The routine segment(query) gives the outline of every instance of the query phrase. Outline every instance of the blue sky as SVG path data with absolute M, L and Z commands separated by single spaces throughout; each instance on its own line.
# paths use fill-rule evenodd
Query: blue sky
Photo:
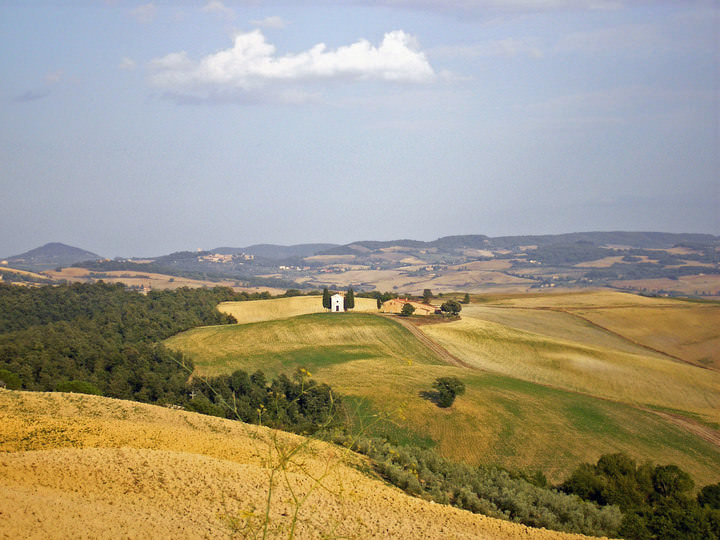
M 12 255 L 51 241 L 60 241 L 108 256 L 156 255 L 178 250 L 269 243 L 285 244 L 404 238 L 427 240 L 453 234 L 515 235 L 600 230 L 647 230 L 720 234 L 719 152 L 720 10 L 716 2 L 629 0 L 410 0 L 326 2 L 206 1 L 0 1 L 0 255 Z

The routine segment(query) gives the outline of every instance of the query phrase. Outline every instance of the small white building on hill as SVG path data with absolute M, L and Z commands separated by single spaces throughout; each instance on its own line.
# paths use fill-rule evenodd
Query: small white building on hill
M 331 296 L 331 312 L 345 312 L 344 305 L 344 296 L 340 294 L 335 294 Z

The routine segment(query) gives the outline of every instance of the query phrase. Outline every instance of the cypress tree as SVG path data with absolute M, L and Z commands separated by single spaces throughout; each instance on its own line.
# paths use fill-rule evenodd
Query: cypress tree
M 348 310 L 352 309 L 355 307 L 354 296 L 354 292 L 352 288 L 349 288 L 345 296 L 345 309 Z
M 325 309 L 331 309 L 331 296 L 329 291 L 327 287 L 323 289 L 322 302 L 322 304 Z

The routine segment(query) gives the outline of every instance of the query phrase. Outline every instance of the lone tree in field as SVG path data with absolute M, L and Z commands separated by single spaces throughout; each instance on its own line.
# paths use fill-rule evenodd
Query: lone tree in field
M 470 297 L 469 293 L 465 293 L 462 303 L 465 304 L 469 304 L 470 302 Z
M 349 288 L 345 296 L 345 309 L 348 310 L 352 309 L 355 307 L 354 296 L 354 292 L 352 288 Z
M 433 295 L 431 290 L 429 289 L 424 289 L 423 292 L 423 301 L 425 304 L 429 304 L 431 299 Z
M 325 309 L 331 309 L 331 296 L 329 291 L 327 287 L 323 289 L 322 302 L 322 304 Z
M 462 395 L 465 391 L 465 384 L 456 377 L 440 377 L 433 382 L 433 386 L 437 391 L 438 395 L 436 403 L 439 407 L 446 408 L 451 407 L 457 395 Z
M 449 300 L 441 305 L 441 311 L 449 313 L 453 315 L 457 315 L 462 309 L 461 304 L 455 300 Z
M 414 306 L 408 303 L 405 303 L 402 308 L 400 314 L 402 316 L 409 316 L 413 314 L 415 310 Z

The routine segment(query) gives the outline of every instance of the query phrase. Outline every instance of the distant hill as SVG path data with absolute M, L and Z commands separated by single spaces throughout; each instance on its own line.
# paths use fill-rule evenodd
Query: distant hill
M 616 245 L 649 249 L 665 249 L 680 245 L 720 245 L 720 238 L 709 234 L 642 232 L 610 231 L 612 232 L 589 232 L 548 235 L 534 235 L 491 237 L 483 235 L 460 235 L 443 237 L 429 242 L 405 239 L 386 241 L 360 241 L 323 250 L 320 254 L 327 255 L 345 255 L 378 250 L 393 247 L 422 249 L 435 248 L 446 251 L 469 249 L 503 248 L 510 249 L 528 245 L 544 246 L 584 242 L 599 246 Z
M 588 242 L 599 246 L 604 245 L 621 245 L 635 248 L 654 249 L 666 249 L 682 244 L 717 245 L 720 241 L 719 237 L 708 234 L 679 233 L 644 232 L 609 231 L 611 232 L 594 232 L 572 233 L 552 235 L 524 236 L 511 236 L 491 238 L 489 242 L 498 247 L 513 247 L 525 244 L 544 246 L 556 244 L 565 244 L 581 242 Z
M 280 260 L 297 257 L 303 258 L 337 247 L 337 244 L 321 243 L 312 243 L 288 246 L 269 244 L 258 244 L 243 248 L 220 247 L 210 251 L 215 253 L 226 254 L 235 254 L 244 253 L 258 257 L 274 260 Z
M 10 267 L 35 271 L 40 271 L 62 266 L 69 266 L 76 263 L 90 260 L 94 260 L 102 258 L 100 255 L 75 247 L 56 242 L 52 242 L 31 250 L 21 254 L 6 258 Z

